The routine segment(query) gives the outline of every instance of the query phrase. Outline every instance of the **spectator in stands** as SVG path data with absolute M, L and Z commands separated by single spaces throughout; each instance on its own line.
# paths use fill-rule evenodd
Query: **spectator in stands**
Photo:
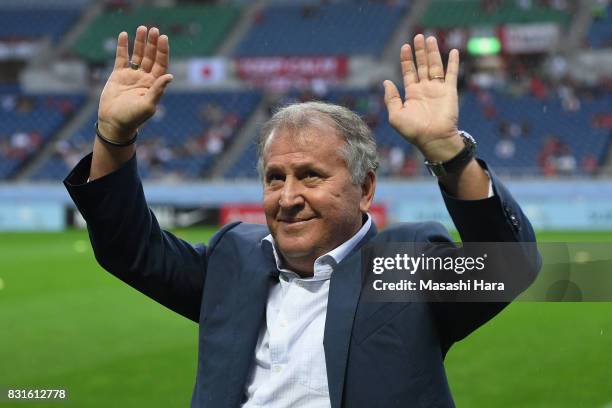
M 222 109 L 218 104 L 214 103 L 207 103 L 200 109 L 201 113 L 201 118 L 209 125 L 213 125 L 219 123 L 223 120 L 225 114 Z
M 514 157 L 516 150 L 515 142 L 508 138 L 503 138 L 498 141 L 495 147 L 495 152 L 498 157 L 502 159 L 510 159 Z
M 596 172 L 598 168 L 598 161 L 597 157 L 593 154 L 587 154 L 584 158 L 582 162 L 582 169 L 586 174 L 590 175 L 594 175 Z
M 612 112 L 610 113 L 604 113 L 593 115 L 591 122 L 593 127 L 598 128 L 605 128 L 612 129 Z
M 411 156 L 407 156 L 404 161 L 404 163 L 403 167 L 400 171 L 400 176 L 405 177 L 411 177 L 416 176 L 419 168 L 419 164 L 415 158 Z
M 18 131 L 13 133 L 10 139 L 11 141 L 11 145 L 10 156 L 16 158 L 21 159 L 25 158 L 38 149 L 42 142 L 42 137 L 37 131 L 29 132 L 22 131 Z
M 481 0 L 481 6 L 482 10 L 486 13 L 492 14 L 497 12 L 498 8 L 501 6 L 502 0 Z
M 6 135 L 0 134 L 0 156 L 9 157 L 10 147 L 10 142 L 8 138 Z
M 128 56 L 128 37 L 124 31 L 119 37 L 114 69 L 101 95 L 93 154 L 82 160 L 64 182 L 87 222 L 96 257 L 105 268 L 134 287 L 181 314 L 200 323 L 200 356 L 191 407 L 291 407 L 454 406 L 441 360 L 450 347 L 503 309 L 507 303 L 412 303 L 365 303 L 362 297 L 362 274 L 359 247 L 369 242 L 443 242 L 431 256 L 461 257 L 444 227 L 433 222 L 402 224 L 378 234 L 369 213 L 376 185 L 376 144 L 370 130 L 357 114 L 341 106 L 316 102 L 289 105 L 278 111 L 264 127 L 259 144 L 259 160 L 267 225 L 231 224 L 220 229 L 207 246 L 193 246 L 162 230 L 147 205 L 136 168 L 135 147 L 136 129 L 152 116 L 172 76 L 167 73 L 169 47 L 167 38 L 154 28 L 138 27 L 132 60 Z M 398 141 L 412 143 L 426 157 L 461 236 L 467 241 L 535 241 L 531 225 L 506 188 L 475 156 L 473 138 L 457 129 L 459 52 L 452 49 L 446 71 L 435 38 L 418 35 L 414 38 L 415 57 L 409 43 L 401 47 L 400 63 L 406 90 L 405 100 L 391 81 L 384 81 L 384 97 L 390 125 L 398 132 Z M 539 259 L 524 245 L 525 268 L 512 268 L 514 278 L 534 279 Z
M 16 111 L 22 113 L 26 114 L 32 112 L 34 108 L 34 102 L 30 97 L 23 95 L 17 99 L 17 102 L 15 108 Z
M 17 96 L 13 94 L 4 94 L 6 95 L 2 95 L 2 97 L 0 100 L 0 105 L 4 111 L 9 112 L 11 112 L 15 110 L 17 105 Z
M 556 173 L 556 168 L 554 164 L 554 158 L 559 150 L 561 144 L 558 138 L 554 135 L 550 135 L 545 139 L 540 151 L 538 155 L 538 163 L 542 171 L 545 176 L 554 176 Z
M 483 116 L 488 119 L 494 119 L 497 115 L 497 110 L 495 106 L 494 100 L 490 92 L 486 90 L 478 90 L 477 97 L 479 102 L 482 108 Z
M 404 149 L 398 146 L 395 146 L 390 149 L 389 154 L 389 159 L 390 163 L 391 171 L 393 175 L 399 175 L 404 166 L 405 158 L 405 154 Z
M 311 3 L 313 4 L 306 4 L 301 7 L 300 14 L 302 18 L 307 19 L 313 18 L 317 16 L 318 15 L 320 10 L 320 6 L 317 4 Z
M 575 94 L 574 88 L 573 88 L 568 80 L 560 82 L 557 88 L 557 94 L 561 101 L 564 110 L 570 112 L 574 112 L 580 110 L 581 104 L 579 98 Z
M 575 157 L 572 153 L 570 147 L 566 144 L 562 144 L 559 149 L 558 153 L 554 157 L 554 163 L 556 170 L 557 174 L 564 176 L 570 175 L 574 174 L 577 168 L 577 161 Z
M 530 91 L 533 96 L 541 100 L 547 99 L 548 95 L 548 89 L 544 81 L 537 75 L 532 75 L 530 82 Z
M 532 8 L 533 6 L 533 1 L 531 0 L 515 0 L 515 3 L 517 7 L 524 10 L 528 10 Z
M 45 101 L 46 107 L 57 110 L 64 116 L 71 114 L 75 110 L 75 106 L 73 102 L 69 99 L 61 99 L 49 97 Z
M 390 160 L 390 148 L 385 146 L 378 146 L 377 152 L 379 163 L 378 162 L 377 174 L 380 174 L 381 177 L 385 177 L 390 175 L 391 171 Z
M 577 169 L 577 160 L 568 144 L 563 142 L 553 135 L 547 137 L 538 156 L 538 161 L 542 169 L 544 175 L 548 176 L 565 175 L 569 175 L 574 174 Z

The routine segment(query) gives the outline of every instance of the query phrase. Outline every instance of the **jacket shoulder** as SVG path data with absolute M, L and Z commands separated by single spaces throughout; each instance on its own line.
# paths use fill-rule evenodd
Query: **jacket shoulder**
M 400 240 L 419 242 L 426 242 L 442 240 L 446 240 L 450 238 L 448 231 L 441 223 L 433 221 L 429 221 L 425 222 L 409 222 L 397 223 L 387 227 L 378 234 L 377 238 L 384 240 L 391 240 L 395 241 Z
M 252 224 L 240 222 L 235 222 L 221 227 L 220 231 L 224 231 L 221 241 L 230 240 L 238 244 L 248 245 L 249 244 L 255 244 L 259 242 L 270 233 L 267 226 L 259 224 Z

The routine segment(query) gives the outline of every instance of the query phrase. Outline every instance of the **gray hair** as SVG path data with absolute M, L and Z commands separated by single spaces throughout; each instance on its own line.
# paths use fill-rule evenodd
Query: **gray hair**
M 342 153 L 352 178 L 352 182 L 357 185 L 363 183 L 369 171 L 376 171 L 378 164 L 376 144 L 370 129 L 358 115 L 345 107 L 333 104 L 316 101 L 314 102 L 296 103 L 285 106 L 278 110 L 263 126 L 257 146 L 257 154 L 258 158 L 257 169 L 259 174 L 263 179 L 264 167 L 264 155 L 275 130 L 283 128 L 302 129 L 313 126 L 332 125 L 344 139 L 346 143 L 342 149 Z

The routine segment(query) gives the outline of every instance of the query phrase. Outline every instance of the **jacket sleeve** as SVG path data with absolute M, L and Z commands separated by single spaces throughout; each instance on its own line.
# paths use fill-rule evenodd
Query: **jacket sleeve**
M 506 188 L 490 169 L 481 160 L 480 165 L 489 171 L 493 188 L 494 196 L 480 200 L 461 200 L 451 197 L 442 190 L 443 199 L 463 242 L 508 242 L 535 243 L 535 234 L 529 221 L 515 200 Z M 507 306 L 508 302 L 482 302 L 478 303 L 462 302 L 430 303 L 441 337 L 445 353 L 452 343 L 462 339 L 489 320 Z M 535 245 L 525 245 L 524 270 L 517 272 L 525 275 L 520 279 L 524 286 L 520 290 L 526 289 L 535 279 L 539 270 L 541 261 Z M 426 223 L 417 234 L 417 241 L 426 242 L 442 242 L 449 243 L 451 240 L 445 228 L 438 223 Z
M 141 182 L 138 175 L 135 156 L 116 171 L 92 182 L 87 182 L 91 161 L 91 154 L 80 161 L 64 181 L 66 187 L 73 201 L 87 223 L 87 228 L 96 259 L 103 268 L 131 286 L 172 310 L 194 321 L 199 322 L 200 306 L 207 266 L 207 259 L 225 232 L 237 224 L 230 224 L 217 232 L 207 245 L 192 245 L 161 229 L 154 215 L 147 206 Z

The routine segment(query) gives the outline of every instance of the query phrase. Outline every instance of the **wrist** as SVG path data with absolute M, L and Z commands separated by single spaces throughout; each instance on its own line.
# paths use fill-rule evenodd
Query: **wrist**
M 473 137 L 466 132 L 462 131 L 458 132 L 463 144 L 463 148 L 458 153 L 448 160 L 442 161 L 433 161 L 425 160 L 425 164 L 431 174 L 439 178 L 443 176 L 456 174 L 462 172 L 469 163 L 474 160 L 476 152 L 476 143 Z
M 427 162 L 446 162 L 457 156 L 457 154 L 461 152 L 465 146 L 463 139 L 458 131 L 455 131 L 449 136 L 434 139 L 429 141 L 418 147 Z
M 109 122 L 99 119 L 98 120 L 97 125 L 97 129 L 104 137 L 106 139 L 116 143 L 123 143 L 130 140 L 134 137 L 137 132 L 137 129 L 124 129 Z

